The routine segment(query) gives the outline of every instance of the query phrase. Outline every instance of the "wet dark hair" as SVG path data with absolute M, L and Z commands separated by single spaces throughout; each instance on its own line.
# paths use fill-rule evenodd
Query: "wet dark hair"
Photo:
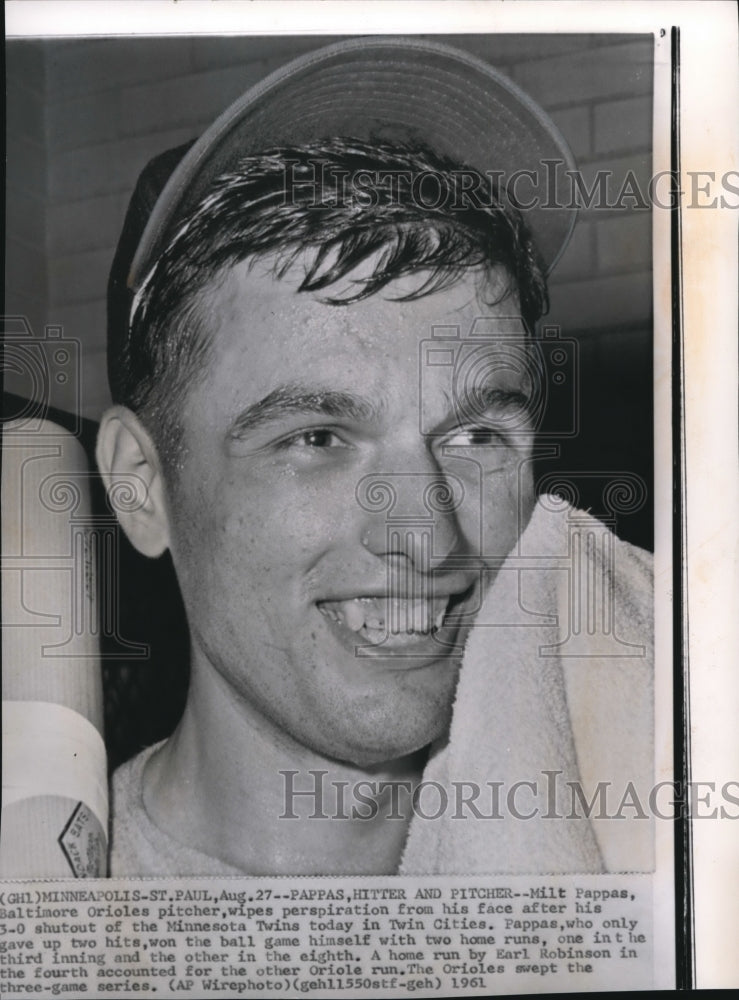
M 270 257 L 277 279 L 300 259 L 306 269 L 299 290 L 317 295 L 340 308 L 376 293 L 401 276 L 429 272 L 426 280 L 409 298 L 417 298 L 453 284 L 472 269 L 485 277 L 502 268 L 510 281 L 496 301 L 517 292 L 523 318 L 530 331 L 547 306 L 546 282 L 535 248 L 519 211 L 498 193 L 492 179 L 423 149 L 346 139 L 337 139 L 293 148 L 283 147 L 245 158 L 230 171 L 221 175 L 175 232 L 133 298 L 121 290 L 120 273 L 115 281 L 116 263 L 109 288 L 109 373 L 113 398 L 139 414 L 152 433 L 166 462 L 174 457 L 179 447 L 179 412 L 188 387 L 203 369 L 212 339 L 198 308 L 201 293 L 230 267 L 242 261 Z M 343 295 L 330 295 L 335 284 L 376 253 L 375 269 Z

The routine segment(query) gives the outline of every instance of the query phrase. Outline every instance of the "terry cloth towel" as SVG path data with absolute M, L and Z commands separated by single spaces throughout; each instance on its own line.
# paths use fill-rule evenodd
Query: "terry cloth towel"
M 653 822 L 649 815 L 649 794 L 653 781 L 653 590 L 650 554 L 618 539 L 602 522 L 550 494 L 539 497 L 532 517 L 486 595 L 465 650 L 448 739 L 433 750 L 422 781 L 438 784 L 420 789 L 400 869 L 401 874 L 524 874 L 653 871 Z

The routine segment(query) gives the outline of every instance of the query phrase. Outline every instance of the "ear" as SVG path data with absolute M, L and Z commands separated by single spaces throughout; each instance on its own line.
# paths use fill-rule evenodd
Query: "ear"
M 99 428 L 96 453 L 97 461 L 108 495 L 109 501 L 130 541 L 139 552 L 150 557 L 160 556 L 169 546 L 169 522 L 160 460 L 154 443 L 138 417 L 126 407 L 115 406 L 105 412 Z

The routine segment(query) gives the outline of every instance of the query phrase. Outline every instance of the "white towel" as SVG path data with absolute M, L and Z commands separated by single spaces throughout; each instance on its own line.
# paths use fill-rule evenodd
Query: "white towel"
M 413 817 L 400 869 L 402 874 L 570 873 L 648 871 L 653 869 L 653 824 L 647 813 L 653 779 L 653 592 L 650 554 L 619 540 L 602 522 L 552 496 L 542 496 L 514 551 L 508 556 L 486 596 L 465 650 L 449 737 L 433 750 L 422 779 L 446 789 L 448 804 L 441 814 L 422 804 Z M 589 816 L 569 782 L 581 788 L 585 804 L 594 803 Z M 474 803 L 482 818 L 466 803 L 477 786 L 481 791 Z M 498 785 L 498 802 L 495 806 L 489 781 Z M 516 818 L 538 809 L 534 818 Z

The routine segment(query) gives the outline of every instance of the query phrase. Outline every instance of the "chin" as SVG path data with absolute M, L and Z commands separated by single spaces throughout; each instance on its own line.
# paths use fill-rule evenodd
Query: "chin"
M 418 717 L 414 720 L 404 719 L 404 724 L 394 733 L 387 723 L 378 723 L 379 728 L 360 745 L 355 741 L 339 758 L 346 763 L 363 768 L 380 767 L 424 751 L 429 745 L 447 734 L 451 718 L 451 705 L 446 705 L 430 719 L 423 720 Z M 408 721 L 415 721 L 417 725 L 409 726 Z M 375 739 L 379 734 L 381 741 Z

